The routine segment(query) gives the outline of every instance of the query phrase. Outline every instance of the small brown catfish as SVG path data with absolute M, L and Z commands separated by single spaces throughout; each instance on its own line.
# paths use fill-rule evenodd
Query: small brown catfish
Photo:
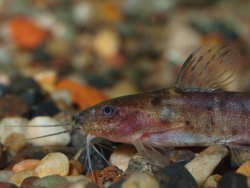
M 250 93 L 232 92 L 227 92 L 220 90 L 233 81 L 233 74 L 225 69 L 219 73 L 216 69 L 224 65 L 228 66 L 237 59 L 237 54 L 230 47 L 215 46 L 198 49 L 188 57 L 179 73 L 177 78 L 171 87 L 138 94 L 120 97 L 108 100 L 87 109 L 76 115 L 75 120 L 75 127 L 79 127 L 85 132 L 93 137 L 100 137 L 112 141 L 133 144 L 141 154 L 150 160 L 160 164 L 166 163 L 167 159 L 166 155 L 171 148 L 176 147 L 208 146 L 213 145 L 225 145 L 236 151 L 240 149 L 250 151 L 247 146 L 250 145 Z

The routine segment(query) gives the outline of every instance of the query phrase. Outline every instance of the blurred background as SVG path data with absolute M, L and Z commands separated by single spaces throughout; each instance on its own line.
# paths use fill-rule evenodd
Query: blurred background
M 32 108 L 45 99 L 50 98 L 56 108 L 63 110 L 73 106 L 78 109 L 83 109 L 105 99 L 133 93 L 170 86 L 186 58 L 197 48 L 209 44 L 224 44 L 234 46 L 243 55 L 234 64 L 231 69 L 235 72 L 236 80 L 230 89 L 245 91 L 250 90 L 249 74 L 250 40 L 250 2 L 246 0 L 157 0 L 150 1 L 140 0 L 109 0 L 103 1 L 91 0 L 0 0 L 0 96 L 7 91 L 17 94 Z M 33 109 L 33 116 L 40 114 Z

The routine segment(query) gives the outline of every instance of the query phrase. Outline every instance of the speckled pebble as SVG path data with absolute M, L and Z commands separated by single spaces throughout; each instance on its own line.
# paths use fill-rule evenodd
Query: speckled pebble
M 129 175 L 133 173 L 134 172 L 138 172 L 147 173 L 151 175 L 153 175 L 158 172 L 160 168 L 157 166 L 153 164 L 146 159 L 142 156 L 138 155 L 140 154 L 135 154 L 131 159 L 129 162 L 128 167 L 125 172 L 126 175 Z
M 122 188 L 160 188 L 160 186 L 156 179 L 153 177 L 147 174 L 139 173 L 134 173 L 123 183 Z
M 198 184 L 199 185 L 201 185 L 212 173 L 215 168 L 220 162 L 227 154 L 228 153 L 228 149 L 226 147 L 222 146 L 211 146 L 209 147 L 203 151 L 196 157 L 191 161 L 184 166 L 187 168 L 187 169 L 193 176 Z
M 40 164 L 36 167 L 35 171 L 36 171 L 39 177 L 42 177 L 50 175 L 57 175 L 64 176 L 68 175 L 69 169 L 69 161 L 67 157 L 63 153 L 55 152 L 56 153 L 51 153 L 47 155 L 41 160 Z
M 9 170 L 0 170 L 0 182 L 7 182 L 9 179 L 13 174 L 13 172 Z
M 1 142 L 4 143 L 5 139 L 12 133 L 18 133 L 25 134 L 26 129 L 26 125 L 28 125 L 28 120 L 24 118 L 18 117 L 9 117 L 1 120 L 0 125 L 0 134 Z
M 63 146 L 67 145 L 70 141 L 70 137 L 69 133 L 64 133 L 66 134 L 61 134 L 56 136 L 44 137 L 46 138 L 38 139 L 30 140 L 30 141 L 33 145 L 42 146 L 50 146 L 52 145 Z M 29 138 L 37 137 L 55 133 L 67 130 L 63 127 L 28 127 L 27 130 L 26 137 Z M 46 125 L 58 125 L 61 123 L 56 120 L 50 117 L 46 116 L 38 116 L 34 118 L 29 122 L 29 125 L 35 126 Z
M 250 160 L 248 160 L 244 162 L 236 171 L 236 172 L 246 176 L 249 177 L 250 177 Z
M 217 174 L 213 175 L 208 177 L 203 185 L 203 188 L 216 188 L 219 180 L 221 179 L 221 176 Z
M 23 180 L 27 178 L 27 177 L 36 176 L 37 176 L 37 173 L 33 170 L 24 170 L 26 171 L 21 171 L 23 172 L 16 173 L 10 177 L 9 182 L 14 184 L 18 186 L 20 186 Z
M 137 151 L 136 150 L 133 146 L 124 144 L 124 145 L 119 146 L 111 155 L 109 160 L 112 165 L 116 166 L 123 171 L 125 171 L 127 169 L 129 161 L 132 157 Z
M 32 185 L 32 187 L 37 188 L 54 188 L 67 184 L 68 182 L 65 178 L 57 175 L 49 175 L 51 176 L 46 176 L 40 179 L 35 180 Z
M 13 172 L 15 173 L 26 170 L 33 170 L 40 164 L 40 160 L 34 159 L 27 159 L 15 164 L 12 169 Z
M 24 135 L 19 133 L 11 133 L 5 140 L 4 144 L 8 149 L 9 150 L 14 152 L 17 153 L 20 151 L 26 146 L 27 142 L 27 141 Z

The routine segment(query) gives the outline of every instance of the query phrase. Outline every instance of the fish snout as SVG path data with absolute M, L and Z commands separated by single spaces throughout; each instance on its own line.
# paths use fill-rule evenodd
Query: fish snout
M 77 129 L 83 128 L 84 120 L 83 115 L 80 111 L 80 113 L 78 113 L 72 117 L 73 123 L 73 127 L 75 128 L 79 128 Z

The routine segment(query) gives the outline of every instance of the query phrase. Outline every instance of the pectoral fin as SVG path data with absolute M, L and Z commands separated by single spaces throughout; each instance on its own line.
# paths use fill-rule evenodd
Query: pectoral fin
M 239 166 L 244 162 L 247 160 L 250 160 L 250 146 L 231 145 L 227 146 L 230 148 L 231 154 L 231 162 L 233 166 Z
M 240 54 L 235 50 L 228 47 L 218 46 L 209 46 L 207 47 L 201 48 L 197 50 L 188 57 L 179 73 L 177 78 L 174 83 L 174 87 L 186 90 L 212 91 L 223 88 L 233 82 L 233 73 L 228 69 L 231 63 L 236 61 Z

